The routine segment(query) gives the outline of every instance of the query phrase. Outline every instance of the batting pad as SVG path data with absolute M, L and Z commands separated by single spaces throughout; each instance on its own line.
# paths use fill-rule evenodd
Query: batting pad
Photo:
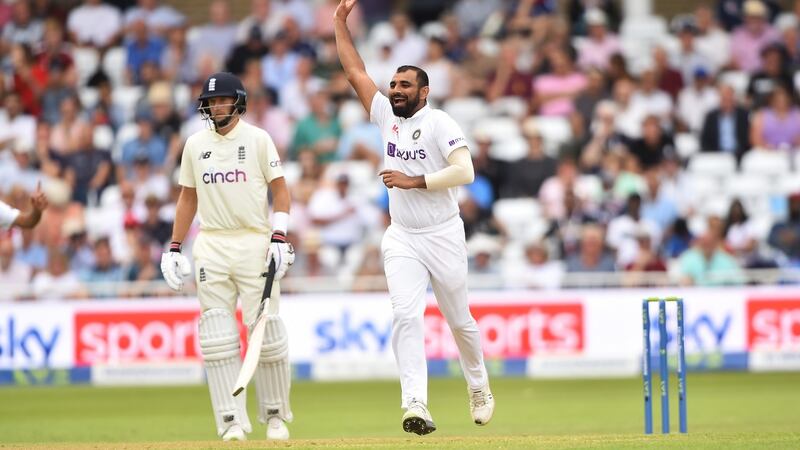
M 227 309 L 213 308 L 202 313 L 199 324 L 199 340 L 204 362 L 213 410 L 216 422 L 217 432 L 220 437 L 232 424 L 238 424 L 247 432 L 251 432 L 252 428 L 246 410 L 246 395 L 232 396 L 231 391 L 236 381 L 241 366 L 240 349 L 240 339 L 236 320 Z
M 259 420 L 265 424 L 270 416 L 277 416 L 287 422 L 291 422 L 292 416 L 289 401 L 289 396 L 291 381 L 290 365 L 288 359 L 288 337 L 282 319 L 276 315 L 270 315 L 266 318 L 265 335 L 260 354 L 259 363 L 254 376 L 257 396 L 259 403 Z

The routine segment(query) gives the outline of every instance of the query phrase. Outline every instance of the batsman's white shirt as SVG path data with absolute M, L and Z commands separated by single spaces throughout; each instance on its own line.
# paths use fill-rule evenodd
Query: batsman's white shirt
M 394 116 L 389 99 L 378 91 L 373 98 L 370 111 L 370 120 L 380 127 L 384 143 L 384 165 L 386 169 L 398 170 L 410 176 L 417 176 L 438 171 L 449 166 L 447 158 L 453 150 L 466 146 L 466 141 L 463 132 L 453 119 L 443 111 L 430 108 L 427 104 L 408 119 Z M 456 187 L 432 191 L 417 189 L 389 189 L 389 208 L 392 221 L 406 228 L 413 229 L 421 229 L 441 224 L 459 215 Z
M 11 227 L 11 226 L 19 215 L 20 211 L 1 201 L 0 202 L 0 230 L 6 230 Z
M 268 217 L 268 183 L 283 175 L 280 158 L 271 138 L 265 131 L 240 119 L 233 129 L 223 136 L 209 129 L 198 131 L 187 139 L 183 152 L 179 178 L 180 185 L 196 189 L 200 232 L 194 243 L 193 252 L 198 296 L 202 309 L 223 308 L 235 313 L 237 297 L 241 297 L 245 324 L 252 324 L 255 320 L 264 284 L 263 272 L 271 227 Z M 279 284 L 275 282 L 269 308 L 270 313 L 277 313 Z
M 272 140 L 266 131 L 239 119 L 238 123 L 224 136 L 209 129 L 201 130 L 188 138 L 183 151 L 179 180 L 180 185 L 197 189 L 198 213 L 201 230 L 239 230 L 248 229 L 269 234 L 271 230 L 268 215 L 268 183 L 274 179 L 283 176 L 280 157 Z

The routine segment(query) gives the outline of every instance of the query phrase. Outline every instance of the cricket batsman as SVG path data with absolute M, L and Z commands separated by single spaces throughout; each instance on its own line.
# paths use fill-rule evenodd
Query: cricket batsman
M 199 99 L 199 111 L 211 126 L 188 137 L 183 151 L 179 179 L 182 189 L 178 200 L 170 249 L 162 255 L 161 268 L 166 282 L 173 290 L 181 291 L 184 278 L 191 273 L 190 262 L 181 253 L 181 245 L 197 212 L 201 228 L 193 247 L 197 293 L 202 311 L 199 323 L 199 338 L 218 435 L 224 440 L 245 440 L 252 428 L 246 411 L 245 394 L 234 398 L 231 393 L 241 366 L 239 330 L 235 318 L 237 299 L 241 297 L 244 323 L 250 328 L 255 322 L 265 282 L 263 275 L 271 261 L 275 261 L 275 281 L 267 308 L 268 318 L 255 379 L 260 421 L 267 424 L 267 439 L 289 439 L 286 423 L 293 420 L 289 402 L 290 379 L 287 334 L 278 312 L 279 282 L 294 260 L 294 252 L 286 237 L 289 219 L 290 199 L 277 150 L 269 133 L 242 120 L 247 106 L 247 96 L 241 81 L 233 74 L 221 72 L 211 75 L 205 82 Z M 268 191 L 273 197 L 272 222 L 268 217 Z
M 431 283 L 440 309 L 447 321 L 460 353 L 460 361 L 468 386 L 471 415 L 477 425 L 486 425 L 492 417 L 494 404 L 484 363 L 478 327 L 469 310 L 467 294 L 467 257 L 464 228 L 456 198 L 456 187 L 473 182 L 474 170 L 463 132 L 450 116 L 427 105 L 429 90 L 427 74 L 419 67 L 399 66 L 390 83 L 388 98 L 381 93 L 368 75 L 363 62 L 354 46 L 346 21 L 357 0 L 341 0 L 333 16 L 338 54 L 348 79 L 373 122 L 380 127 L 385 147 L 384 168 L 380 175 L 389 192 L 389 209 L 391 221 L 382 242 L 386 276 L 393 309 L 392 345 L 400 373 L 404 431 L 424 435 L 437 430 L 427 407 L 427 372 L 424 342 L 424 315 L 427 285 Z

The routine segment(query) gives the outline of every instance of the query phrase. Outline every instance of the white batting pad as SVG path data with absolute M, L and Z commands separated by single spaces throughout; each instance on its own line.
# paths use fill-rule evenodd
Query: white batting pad
M 254 376 L 257 396 L 259 403 L 259 420 L 265 424 L 270 416 L 277 416 L 286 421 L 291 423 L 292 417 L 289 401 L 291 378 L 290 366 L 288 359 L 288 337 L 282 319 L 276 315 L 267 316 L 265 335 L 261 350 L 258 367 Z
M 218 434 L 220 437 L 232 424 L 238 424 L 247 432 L 251 431 L 252 427 L 246 412 L 246 394 L 234 397 L 230 394 L 241 366 L 239 333 L 236 321 L 232 314 L 226 309 L 213 308 L 202 313 L 199 324 L 199 340 L 204 362 L 208 383 Z

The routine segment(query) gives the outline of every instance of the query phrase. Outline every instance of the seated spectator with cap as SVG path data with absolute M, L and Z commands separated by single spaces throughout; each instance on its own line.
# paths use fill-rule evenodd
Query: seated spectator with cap
M 722 84 L 719 88 L 719 107 L 709 112 L 705 117 L 700 135 L 701 151 L 718 151 L 732 153 L 740 160 L 743 154 L 750 149 L 750 127 L 749 112 L 738 104 L 735 91 L 730 85 Z
M 764 3 L 758 0 L 746 0 L 743 6 L 744 23 L 733 31 L 731 41 L 732 66 L 740 70 L 751 73 L 756 72 L 761 66 L 760 51 L 767 45 L 780 39 L 779 33 L 769 24 L 768 10 Z
M 543 242 L 537 241 L 530 241 L 525 245 L 524 254 L 525 258 L 522 264 L 506 266 L 505 276 L 508 287 L 550 289 L 556 289 L 560 287 L 562 282 L 565 271 L 562 262 L 551 260 L 547 249 Z
M 604 233 L 602 227 L 596 224 L 586 224 L 582 229 L 578 252 L 566 260 L 566 268 L 567 272 L 611 272 L 615 271 L 615 266 L 614 259 L 611 253 L 606 250 L 604 243 Z
M 611 55 L 622 51 L 619 38 L 608 30 L 608 22 L 605 14 L 602 10 L 595 8 L 589 8 L 584 15 L 584 20 L 588 27 L 588 37 L 579 48 L 579 52 L 578 65 L 584 69 L 593 68 L 606 69 L 608 65 Z
M 123 144 L 121 158 L 117 167 L 117 180 L 126 180 L 132 175 L 133 163 L 137 160 L 147 159 L 150 164 L 159 167 L 164 163 L 167 153 L 167 143 L 163 137 L 154 133 L 152 118 L 148 112 L 141 111 L 137 114 L 136 121 L 138 126 L 139 132 L 137 137 Z

